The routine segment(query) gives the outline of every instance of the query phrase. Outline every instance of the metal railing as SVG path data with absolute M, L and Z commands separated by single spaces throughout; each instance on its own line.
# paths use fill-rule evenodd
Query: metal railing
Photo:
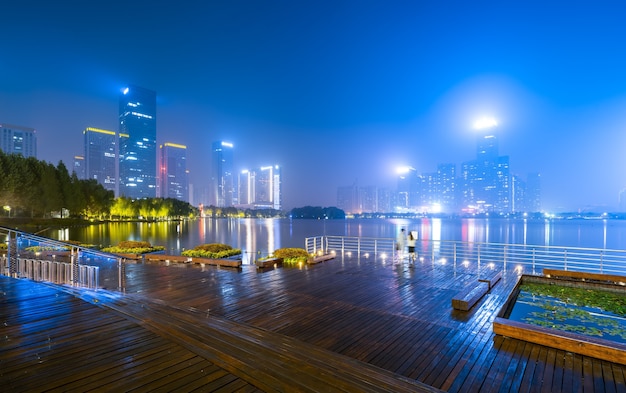
M 420 260 L 427 260 L 433 263 L 449 263 L 466 265 L 476 263 L 479 267 L 493 264 L 504 269 L 513 268 L 534 274 L 539 273 L 545 268 L 622 275 L 626 275 L 626 250 L 549 246 L 434 240 L 419 240 L 416 245 L 416 251 Z M 339 254 L 354 253 L 358 255 L 366 253 L 372 253 L 381 258 L 391 258 L 395 252 L 394 247 L 395 239 L 387 238 L 367 238 L 336 236 L 318 236 L 305 238 L 305 248 L 309 253 L 332 252 Z
M 0 274 L 18 278 L 24 278 L 61 284 L 65 284 L 96 289 L 100 287 L 101 277 L 101 267 L 110 274 L 116 275 L 120 287 L 123 274 L 123 260 L 117 256 L 73 244 L 67 243 L 4 227 L 0 227 L 0 240 L 5 235 L 6 255 L 0 255 Z M 39 246 L 38 251 L 30 251 L 28 247 Z

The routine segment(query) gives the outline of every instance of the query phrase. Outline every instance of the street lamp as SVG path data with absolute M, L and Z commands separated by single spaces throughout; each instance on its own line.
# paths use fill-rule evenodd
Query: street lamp
M 8 212 L 8 216 L 10 219 L 11 207 L 7 205 L 6 205 L 2 208 L 4 208 L 4 210 Z

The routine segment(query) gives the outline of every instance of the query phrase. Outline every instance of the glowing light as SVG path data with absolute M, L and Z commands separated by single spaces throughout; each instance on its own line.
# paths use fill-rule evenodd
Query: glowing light
M 408 173 L 412 170 L 414 170 L 415 169 L 409 166 L 408 166 L 397 167 L 396 172 L 399 174 L 404 174 Z
M 469 262 L 468 260 L 464 260 L 463 263 L 464 266 L 467 267 L 469 266 Z
M 228 142 L 221 142 L 221 146 L 232 148 L 233 146 L 233 144 Z
M 478 130 L 492 128 L 497 126 L 498 125 L 497 121 L 493 118 L 489 117 L 483 117 L 474 122 L 473 127 Z
M 129 88 L 127 87 L 122 90 L 122 91 L 125 96 L 129 91 Z

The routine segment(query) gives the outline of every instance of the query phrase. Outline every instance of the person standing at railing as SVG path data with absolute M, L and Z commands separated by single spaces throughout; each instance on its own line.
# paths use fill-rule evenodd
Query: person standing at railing
M 408 247 L 409 261 L 409 267 L 413 267 L 413 263 L 416 259 L 416 254 L 415 250 L 417 238 L 417 231 L 410 231 L 408 237 L 407 243 Z
M 405 230 L 403 227 L 398 234 L 398 235 L 396 239 L 396 247 L 395 245 L 397 256 L 397 260 L 400 261 L 404 258 L 403 257 L 404 250 L 406 243 L 406 235 Z

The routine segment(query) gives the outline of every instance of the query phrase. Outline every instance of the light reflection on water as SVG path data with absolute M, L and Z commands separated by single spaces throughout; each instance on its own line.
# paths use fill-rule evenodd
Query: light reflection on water
M 177 255 L 184 250 L 206 243 L 224 243 L 243 250 L 248 255 L 258 254 L 267 255 L 277 248 L 290 247 L 304 247 L 304 238 L 325 235 L 394 238 L 401 228 L 418 231 L 420 241 L 446 240 L 537 245 L 618 249 L 626 249 L 626 220 L 538 220 L 516 219 L 449 219 L 425 218 L 418 219 L 309 220 L 271 219 L 202 219 L 178 222 L 138 223 L 134 222 L 110 223 L 81 227 L 64 228 L 59 230 L 50 230 L 42 235 L 61 240 L 71 240 L 103 246 L 114 245 L 124 240 L 142 240 L 166 247 L 166 253 Z

